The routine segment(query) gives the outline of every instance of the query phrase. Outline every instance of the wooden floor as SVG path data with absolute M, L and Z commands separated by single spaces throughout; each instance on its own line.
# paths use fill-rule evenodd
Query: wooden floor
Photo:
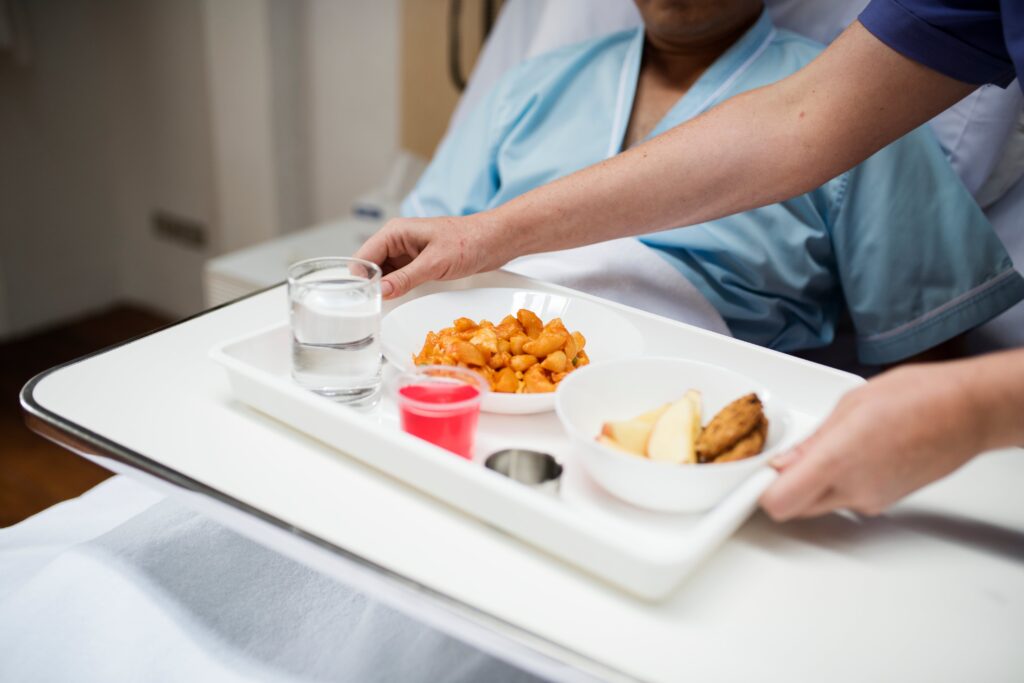
M 108 310 L 38 333 L 0 344 L 0 527 L 9 526 L 60 501 L 79 495 L 109 476 L 109 472 L 35 435 L 23 425 L 18 395 L 23 385 L 35 374 L 54 366 L 139 335 L 170 323 L 168 319 L 132 306 L 118 306 Z

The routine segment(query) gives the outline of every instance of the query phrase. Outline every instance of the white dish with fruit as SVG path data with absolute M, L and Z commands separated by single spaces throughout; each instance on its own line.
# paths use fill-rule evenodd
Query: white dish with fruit
M 566 378 L 556 395 L 556 412 L 571 440 L 580 463 L 597 483 L 615 496 L 640 507 L 667 512 L 701 512 L 710 509 L 776 455 L 796 442 L 784 409 L 773 401 L 769 392 L 746 377 L 719 366 L 669 357 L 643 357 L 617 360 L 586 367 Z M 735 429 L 736 436 L 714 460 L 702 453 L 701 434 L 720 435 L 722 430 L 709 425 L 726 407 L 759 403 L 763 410 Z

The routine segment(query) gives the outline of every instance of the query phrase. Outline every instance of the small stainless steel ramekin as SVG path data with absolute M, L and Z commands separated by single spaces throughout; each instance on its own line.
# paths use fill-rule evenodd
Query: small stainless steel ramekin
M 546 453 L 524 449 L 506 449 L 494 453 L 488 456 L 484 463 L 486 467 L 543 493 L 557 497 L 563 468 L 552 456 Z

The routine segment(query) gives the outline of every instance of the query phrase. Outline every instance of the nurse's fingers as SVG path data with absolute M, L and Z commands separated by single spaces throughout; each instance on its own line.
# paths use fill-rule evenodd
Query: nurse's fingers
M 828 458 L 821 451 L 814 437 L 797 446 L 792 454 L 787 454 L 782 458 L 788 461 L 780 471 L 780 476 L 761 497 L 760 503 L 765 512 L 776 521 L 785 521 L 798 516 L 825 495 L 831 487 Z
M 797 517 L 802 518 L 809 518 L 821 516 L 842 509 L 850 507 L 845 497 L 836 489 L 830 487 L 822 497 L 805 508 Z
M 388 254 L 388 241 L 381 230 L 368 238 L 359 249 L 355 252 L 354 257 L 375 263 L 380 266 L 387 260 Z
M 382 279 L 381 286 L 382 296 L 386 299 L 399 298 L 418 285 L 431 280 L 439 279 L 443 268 L 429 253 L 421 253 L 406 265 L 391 272 Z

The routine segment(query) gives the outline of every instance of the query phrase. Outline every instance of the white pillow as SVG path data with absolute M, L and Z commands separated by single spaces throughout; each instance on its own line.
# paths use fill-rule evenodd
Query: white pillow
M 449 124 L 449 130 L 456 126 L 508 69 L 527 59 L 558 48 L 639 25 L 641 18 L 632 0 L 506 0 L 476 63 L 467 85 Z
M 852 23 L 867 5 L 870 0 L 766 0 L 766 5 L 776 25 L 803 35 L 823 44 L 829 44 L 848 26 Z

